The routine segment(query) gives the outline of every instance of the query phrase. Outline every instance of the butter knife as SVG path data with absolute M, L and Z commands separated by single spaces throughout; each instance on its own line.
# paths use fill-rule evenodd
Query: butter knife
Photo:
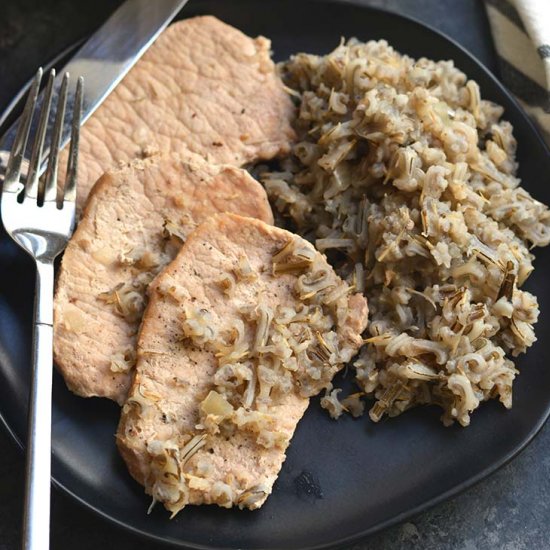
M 69 72 L 70 78 L 68 89 L 75 90 L 77 76 L 83 75 L 86 83 L 83 99 L 82 116 L 82 124 L 86 121 L 127 73 L 179 11 L 184 7 L 188 0 L 126 0 L 112 15 L 100 29 L 96 31 L 59 73 L 54 84 L 55 89 L 59 90 L 64 72 Z M 19 121 L 17 119 L 0 140 L 0 175 L 2 179 L 17 130 Z M 64 123 L 65 130 L 61 139 L 61 146 L 66 145 L 70 138 L 70 124 Z M 46 142 L 41 167 L 43 173 L 50 145 Z M 66 112 L 68 118 L 72 111 L 73 97 L 69 94 Z

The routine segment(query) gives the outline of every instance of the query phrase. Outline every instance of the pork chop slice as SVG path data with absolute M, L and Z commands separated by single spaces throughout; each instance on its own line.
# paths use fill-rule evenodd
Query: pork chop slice
M 270 41 L 263 37 L 253 38 L 211 16 L 201 16 L 177 22 L 167 28 L 84 125 L 80 133 L 79 180 L 78 207 L 82 207 L 91 187 L 102 174 L 119 163 L 146 156 L 152 151 L 169 152 L 193 151 L 213 162 L 240 166 L 246 163 L 287 153 L 294 134 L 289 123 L 294 109 L 270 58 Z M 59 164 L 65 166 L 66 150 Z
M 57 283 L 54 307 L 54 359 L 69 388 L 78 395 L 107 397 L 123 404 L 129 388 L 135 357 L 136 338 L 146 300 L 146 288 L 155 275 L 172 259 L 189 233 L 201 222 L 213 214 L 228 211 L 259 218 L 272 224 L 272 213 L 263 187 L 243 169 L 225 165 L 212 165 L 190 153 L 182 157 L 172 154 L 134 161 L 124 168 L 106 173 L 93 188 L 81 220 L 64 253 Z
M 138 338 L 136 374 L 127 401 L 123 407 L 116 442 L 132 476 L 145 487 L 145 491 L 174 514 L 188 504 L 213 504 L 257 508 L 265 502 L 285 458 L 285 452 L 297 424 L 308 406 L 309 398 L 328 386 L 334 374 L 357 353 L 367 321 L 367 302 L 336 275 L 323 256 L 301 237 L 260 221 L 231 214 L 219 214 L 205 221 L 191 234 L 173 262 L 166 267 L 151 285 L 150 297 Z

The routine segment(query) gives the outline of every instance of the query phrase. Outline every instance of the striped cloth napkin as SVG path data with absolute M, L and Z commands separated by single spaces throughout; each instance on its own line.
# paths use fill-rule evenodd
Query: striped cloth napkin
M 524 108 L 535 120 L 548 144 L 550 145 L 550 0 L 484 0 L 499 59 L 502 80 L 515 95 Z

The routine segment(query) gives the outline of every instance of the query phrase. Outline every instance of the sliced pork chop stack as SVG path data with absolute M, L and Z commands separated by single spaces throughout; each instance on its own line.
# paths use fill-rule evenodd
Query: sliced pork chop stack
M 241 168 L 208 164 L 200 157 L 189 153 L 182 157 L 175 154 L 162 155 L 144 160 L 137 160 L 118 170 L 106 173 L 94 187 L 79 224 L 64 254 L 58 279 L 54 309 L 54 355 L 56 363 L 70 389 L 81 396 L 101 396 L 110 398 L 122 404 L 127 394 L 134 362 L 136 337 L 146 300 L 146 288 L 155 275 L 173 258 L 190 232 L 201 222 L 213 214 L 228 211 L 259 218 L 272 224 L 272 214 L 263 187 Z
M 147 493 L 174 514 L 190 503 L 259 508 L 267 498 L 285 458 L 285 452 L 297 424 L 308 406 L 309 398 L 330 384 L 332 377 L 357 352 L 367 320 L 367 302 L 337 276 L 321 254 L 302 238 L 259 221 L 230 214 L 219 214 L 204 222 L 191 234 L 177 256 L 153 282 L 138 341 L 136 374 L 127 401 L 123 408 L 116 441 L 133 477 L 145 487 Z
M 293 108 L 270 58 L 270 41 L 262 37 L 252 38 L 211 16 L 203 16 L 180 21 L 168 27 L 91 117 L 81 131 L 80 147 L 78 204 L 81 208 L 93 184 L 104 172 L 117 166 L 118 162 L 148 156 L 152 151 L 169 152 L 192 151 L 214 162 L 239 166 L 252 161 L 268 159 L 287 152 L 294 134 L 290 124 Z M 62 158 L 60 166 L 66 166 Z

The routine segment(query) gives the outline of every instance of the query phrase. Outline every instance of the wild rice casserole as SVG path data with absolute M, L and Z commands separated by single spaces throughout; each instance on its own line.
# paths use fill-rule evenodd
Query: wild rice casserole
M 533 328 L 539 313 L 536 297 L 520 288 L 533 270 L 531 247 L 550 243 L 550 212 L 519 185 L 511 124 L 501 119 L 502 107 L 481 99 L 479 86 L 448 61 L 415 60 L 397 52 L 384 41 L 361 43 L 352 39 L 324 57 L 300 53 L 280 66 L 282 77 L 299 105 L 295 126 L 299 137 L 290 157 L 281 162 L 280 170 L 263 173 L 262 179 L 279 214 L 327 255 L 342 277 L 368 298 L 371 317 L 363 348 L 353 364 L 361 391 L 340 403 L 337 390 L 328 391 L 322 403 L 335 418 L 346 408 L 357 416 L 363 409 L 362 394 L 375 398 L 369 415 L 376 422 L 384 415 L 394 416 L 418 404 L 436 404 L 443 409 L 442 423 L 469 425 L 471 412 L 483 401 L 497 397 L 508 409 L 512 404 L 512 383 L 518 372 L 510 358 L 526 351 L 535 340 Z

